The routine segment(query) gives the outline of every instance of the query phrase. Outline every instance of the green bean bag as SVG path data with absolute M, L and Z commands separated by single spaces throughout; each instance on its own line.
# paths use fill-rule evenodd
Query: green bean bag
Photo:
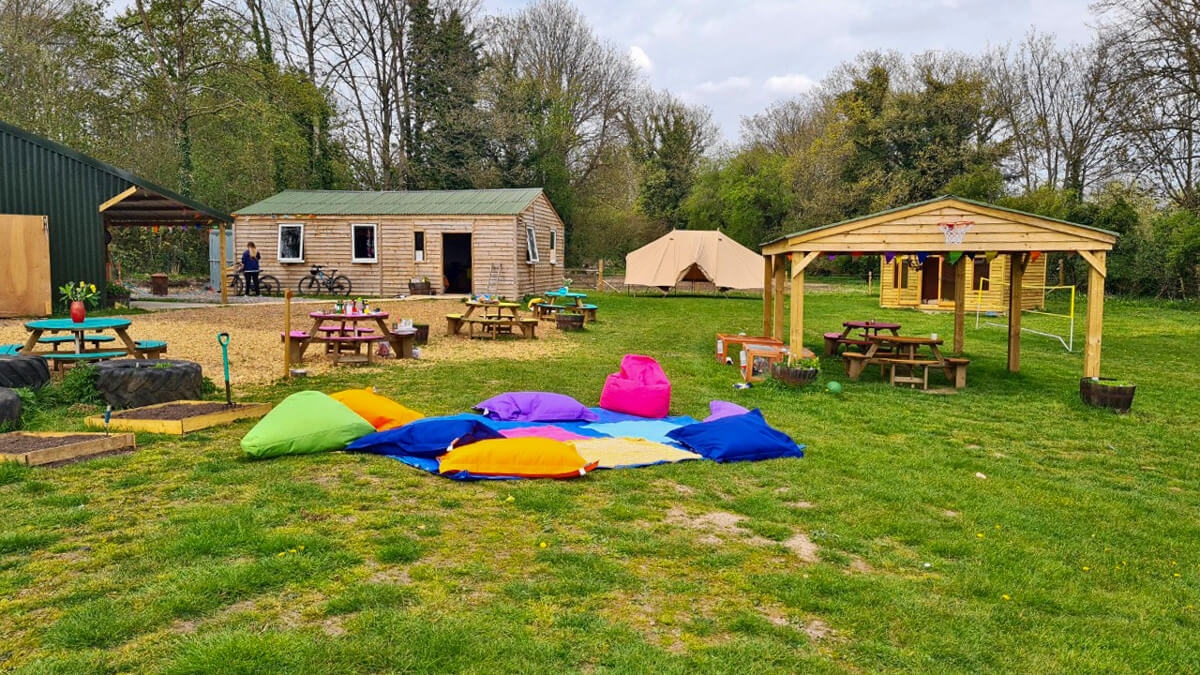
M 375 431 L 372 425 L 345 405 L 323 393 L 315 391 L 302 391 L 290 396 L 274 408 L 242 438 L 241 447 L 246 454 L 255 458 L 266 458 L 284 455 L 297 455 L 340 450 L 353 440 Z

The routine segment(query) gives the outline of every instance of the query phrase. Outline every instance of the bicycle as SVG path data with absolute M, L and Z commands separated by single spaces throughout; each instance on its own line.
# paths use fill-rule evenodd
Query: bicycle
M 259 296 L 280 296 L 282 285 L 278 278 L 272 275 L 260 273 L 259 280 Z M 239 264 L 231 268 L 229 284 L 228 287 L 235 295 L 243 295 L 246 289 L 245 284 L 244 274 L 242 270 L 242 266 Z
M 351 293 L 352 285 L 348 277 L 336 274 L 336 268 L 327 274 L 322 271 L 323 266 L 314 264 L 310 270 L 310 274 L 301 279 L 298 285 L 298 290 L 301 295 L 311 295 L 326 291 L 333 295 L 347 296 Z

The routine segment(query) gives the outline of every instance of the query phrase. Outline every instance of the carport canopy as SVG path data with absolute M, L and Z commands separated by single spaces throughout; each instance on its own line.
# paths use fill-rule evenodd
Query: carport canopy
M 100 205 L 99 210 L 102 214 L 106 226 L 190 226 L 232 222 L 231 217 L 165 189 L 149 184 L 135 184 Z
M 786 263 L 791 262 L 790 344 L 797 350 L 803 343 L 804 270 L 821 254 L 962 254 L 955 264 L 956 286 L 953 349 L 956 354 L 963 352 L 966 265 L 961 261 L 969 256 L 993 252 L 1010 257 L 1008 288 L 1008 370 L 1018 372 L 1020 357 L 1021 312 L 1010 308 L 1019 307 L 1025 268 L 1034 253 L 1063 252 L 1079 254 L 1089 265 L 1086 341 L 1083 373 L 1085 377 L 1099 377 L 1107 253 L 1116 243 L 1117 233 L 949 195 L 791 234 L 763 244 L 764 278 L 763 334 L 783 339 Z

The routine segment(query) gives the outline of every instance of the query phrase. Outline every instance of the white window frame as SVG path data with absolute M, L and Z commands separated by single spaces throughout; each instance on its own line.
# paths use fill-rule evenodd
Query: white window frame
M 378 263 L 378 224 L 374 223 L 351 223 L 351 247 L 352 263 Z M 372 249 L 374 256 L 367 258 L 361 258 L 356 256 L 356 228 L 371 228 L 373 233 L 372 236 Z
M 304 238 L 305 228 L 304 223 L 300 223 L 280 222 L 277 227 L 277 260 L 281 263 L 304 263 L 305 237 Z M 294 228 L 299 228 L 300 232 L 299 241 L 300 244 L 298 257 L 292 258 L 286 258 L 282 256 L 282 232 L 285 227 Z
M 427 242 L 426 230 L 414 230 L 414 262 L 424 262 Z M 420 248 L 417 248 L 417 234 L 421 235 L 421 244 Z
M 526 264 L 535 264 L 540 262 L 537 244 L 536 233 L 536 229 L 532 224 L 526 227 L 526 241 L 527 255 Z
M 551 228 L 550 233 L 549 247 L 550 265 L 557 265 L 557 242 L 558 238 L 556 229 Z

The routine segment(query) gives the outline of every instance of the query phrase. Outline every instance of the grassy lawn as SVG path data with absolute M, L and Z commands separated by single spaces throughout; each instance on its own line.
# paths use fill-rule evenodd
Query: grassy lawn
M 505 390 L 546 389 L 596 404 L 603 379 L 627 351 L 654 355 L 674 381 L 673 413 L 703 417 L 714 397 L 761 408 L 769 421 L 808 446 L 806 459 L 724 465 L 702 462 L 591 474 L 582 480 L 457 483 L 425 475 L 388 458 L 338 453 L 249 463 L 237 445 L 250 423 L 183 437 L 140 436 L 137 453 L 52 469 L 0 468 L 0 670 L 33 673 L 77 672 L 258 673 L 301 672 L 825 672 L 830 671 L 1183 672 L 1200 670 L 1200 461 L 1200 350 L 1196 345 L 1197 306 L 1114 300 L 1108 302 L 1102 371 L 1140 385 L 1131 415 L 1084 407 L 1076 394 L 1082 366 L 1082 321 L 1074 355 L 1046 337 L 1025 337 L 1020 375 L 1006 373 L 1003 328 L 967 329 L 968 389 L 943 396 L 889 386 L 874 371 L 835 396 L 822 385 L 843 378 L 838 360 L 825 358 L 820 385 L 796 392 L 769 385 L 734 391 L 735 372 L 712 359 L 715 332 L 760 332 L 761 303 L 749 300 L 599 296 L 601 322 L 575 338 L 571 353 L 538 361 L 428 362 L 417 368 L 353 370 L 246 393 L 275 402 L 301 386 L 328 391 L 367 384 L 429 415 L 452 413 Z M 877 298 L 845 290 L 806 297 L 807 346 L 848 318 L 891 319 L 907 333 L 951 333 L 951 316 L 878 309 Z M 38 426 L 77 430 L 93 407 L 75 405 L 35 418 Z

